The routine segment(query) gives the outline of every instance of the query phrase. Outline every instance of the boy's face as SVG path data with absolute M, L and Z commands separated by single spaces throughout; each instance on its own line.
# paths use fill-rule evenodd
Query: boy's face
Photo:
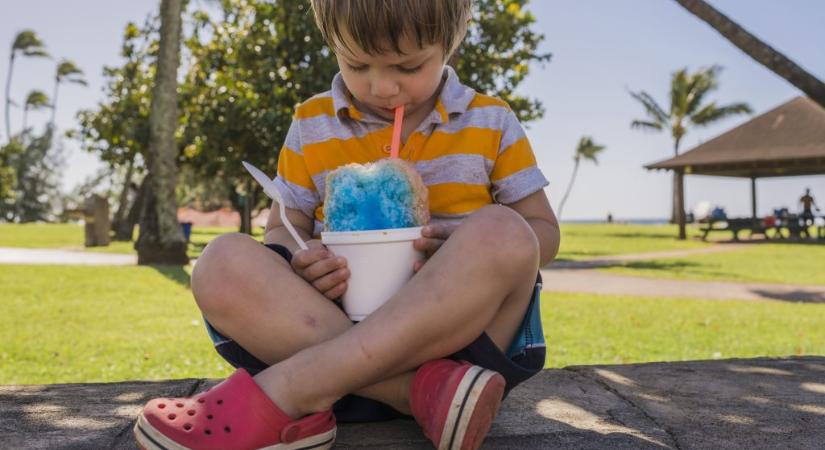
M 381 117 L 392 119 L 394 115 L 393 109 L 401 105 L 405 105 L 405 115 L 410 115 L 427 106 L 431 107 L 431 99 L 440 85 L 445 61 L 444 50 L 438 45 L 428 45 L 420 48 L 408 39 L 402 39 L 399 46 L 404 54 L 399 54 L 392 50 L 373 55 L 369 55 L 355 45 L 350 45 L 352 52 L 338 46 L 336 56 L 342 76 L 347 87 L 356 100 Z

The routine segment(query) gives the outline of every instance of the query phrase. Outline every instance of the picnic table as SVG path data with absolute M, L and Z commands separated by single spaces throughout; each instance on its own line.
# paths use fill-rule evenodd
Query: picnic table
M 760 219 L 748 218 L 719 218 L 717 219 L 708 219 L 700 229 L 703 233 L 702 240 L 707 240 L 708 233 L 720 231 L 728 231 L 732 233 L 734 241 L 738 241 L 740 232 L 744 230 L 750 230 L 750 237 L 754 234 L 763 234 L 767 240 L 769 238 L 766 233 L 766 228 Z

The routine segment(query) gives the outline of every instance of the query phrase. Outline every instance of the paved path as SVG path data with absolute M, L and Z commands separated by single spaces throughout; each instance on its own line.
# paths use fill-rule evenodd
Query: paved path
M 721 244 L 705 248 L 636 254 L 619 255 L 584 261 L 561 261 L 542 271 L 545 291 L 625 295 L 645 297 L 674 297 L 728 300 L 732 299 L 747 300 L 780 300 L 815 303 L 825 303 L 825 286 L 809 285 L 792 285 L 757 283 L 742 283 L 661 279 L 611 274 L 588 269 L 605 267 L 627 261 L 677 257 L 737 250 L 748 244 Z M 136 255 L 53 249 L 31 249 L 0 247 L 0 264 L 72 264 L 95 265 L 136 265 Z
M 482 449 L 681 449 L 817 449 L 825 444 L 825 357 L 797 357 L 786 359 L 752 359 L 600 366 L 576 366 L 563 369 L 548 369 L 514 390 L 504 403 Z M 143 404 L 153 397 L 188 396 L 215 383 L 211 380 L 186 379 L 169 381 L 19 386 L 0 386 L 0 447 L 19 449 L 135 449 L 132 431 L 135 418 Z M 407 419 L 380 423 L 339 425 L 336 448 L 432 449 L 416 425 Z
M 625 295 L 639 297 L 672 297 L 719 300 L 781 300 L 794 302 L 825 303 L 825 286 L 817 285 L 797 285 L 680 280 L 619 275 L 591 270 L 567 269 L 541 270 L 545 291 L 568 292 L 579 292 L 597 294 Z
M 0 247 L 0 264 L 57 264 L 80 265 L 135 265 L 138 257 L 134 254 L 103 253 L 97 252 L 79 251 L 56 249 L 35 249 Z

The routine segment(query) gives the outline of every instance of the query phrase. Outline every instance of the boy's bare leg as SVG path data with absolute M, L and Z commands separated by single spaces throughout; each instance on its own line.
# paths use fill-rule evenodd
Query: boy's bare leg
M 399 293 L 357 326 L 351 327 L 342 333 L 303 350 L 258 374 L 255 379 L 283 410 L 294 417 L 327 409 L 338 398 L 389 377 L 407 372 L 427 361 L 453 353 L 470 343 L 485 330 L 501 349 L 510 342 L 526 310 L 539 261 L 538 241 L 526 221 L 514 211 L 504 206 L 487 206 L 468 217 L 437 252 Z
M 354 325 L 341 310 L 296 274 L 284 259 L 245 234 L 229 234 L 218 238 L 207 246 L 194 268 L 192 275 L 192 290 L 198 304 L 213 326 L 222 334 L 230 337 L 264 363 L 272 365 L 289 357 L 300 350 L 335 337 Z M 413 373 L 408 373 L 364 388 L 355 393 L 359 395 L 381 401 L 404 413 L 410 413 L 405 397 Z

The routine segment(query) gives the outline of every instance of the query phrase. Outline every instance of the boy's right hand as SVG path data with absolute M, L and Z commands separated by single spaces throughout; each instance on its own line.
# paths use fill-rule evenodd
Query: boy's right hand
M 298 250 L 293 256 L 291 264 L 294 271 L 328 299 L 336 299 L 343 295 L 347 288 L 347 281 L 350 275 L 345 258 L 335 255 L 317 240 L 307 241 L 308 250 Z

